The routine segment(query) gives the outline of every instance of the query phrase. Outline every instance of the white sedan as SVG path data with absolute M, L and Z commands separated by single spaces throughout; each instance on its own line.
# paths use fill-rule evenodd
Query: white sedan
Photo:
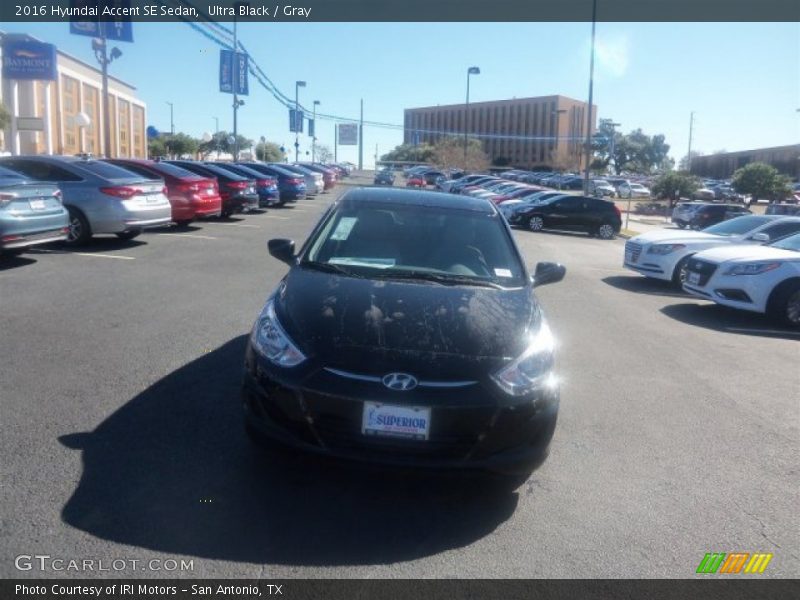
M 645 186 L 635 183 L 625 182 L 618 185 L 617 191 L 620 198 L 650 198 L 650 191 Z
M 690 258 L 698 252 L 721 246 L 748 244 L 761 245 L 800 232 L 800 217 L 789 217 L 758 215 L 747 215 L 718 223 L 701 231 L 691 231 L 671 229 L 660 229 L 633 237 L 626 243 L 623 266 L 651 278 L 672 281 L 676 287 L 680 288 L 686 280 Z
M 784 324 L 794 327 L 800 327 L 800 233 L 763 246 L 737 245 L 717 248 L 697 253 L 689 262 L 687 278 L 682 288 L 688 293 L 723 305 L 754 312 L 769 314 Z

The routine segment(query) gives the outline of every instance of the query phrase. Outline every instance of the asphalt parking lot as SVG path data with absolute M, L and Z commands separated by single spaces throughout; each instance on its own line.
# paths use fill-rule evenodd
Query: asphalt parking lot
M 101 236 L 80 250 L 40 249 L 0 264 L 0 328 L 4 350 L 0 364 L 0 454 L 0 577 L 80 576 L 203 577 L 438 577 L 691 577 L 706 552 L 770 552 L 775 555 L 762 577 L 796 577 L 800 569 L 798 442 L 800 438 L 800 333 L 776 328 L 769 321 L 690 298 L 621 268 L 623 240 L 605 241 L 572 234 L 515 232 L 528 264 L 551 259 L 567 265 L 567 279 L 538 292 L 560 344 L 559 371 L 563 378 L 561 410 L 550 459 L 513 494 L 475 477 L 347 467 L 298 457 L 277 458 L 258 454 L 249 446 L 241 427 L 239 388 L 245 338 L 266 297 L 287 268 L 267 254 L 266 240 L 278 236 L 303 241 L 337 191 L 282 209 L 196 224 L 189 228 L 152 230 L 129 242 Z M 44 554 L 67 559 L 193 559 L 193 571 L 49 572 L 16 570 L 13 559 L 20 554 Z

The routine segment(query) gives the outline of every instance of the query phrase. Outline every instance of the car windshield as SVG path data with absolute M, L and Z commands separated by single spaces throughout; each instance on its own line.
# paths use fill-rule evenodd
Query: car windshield
M 704 233 L 709 233 L 722 236 L 729 236 L 745 234 L 758 227 L 772 220 L 768 217 L 764 216 L 755 215 L 753 216 L 745 216 L 736 218 L 713 225 L 703 230 Z
M 800 252 L 800 233 L 798 233 L 769 244 L 771 247 L 798 252 Z
M 329 270 L 332 264 L 338 272 L 354 276 L 391 279 L 395 278 L 433 281 L 440 284 L 463 284 L 517 287 L 524 285 L 524 270 L 516 250 L 501 218 L 497 213 L 419 205 L 371 203 L 352 203 L 345 201 L 331 213 L 317 234 L 308 244 L 309 249 L 302 264 L 308 268 L 323 268 Z

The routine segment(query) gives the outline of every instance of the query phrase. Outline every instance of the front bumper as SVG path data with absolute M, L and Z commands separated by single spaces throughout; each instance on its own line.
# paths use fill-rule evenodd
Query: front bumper
M 308 385 L 293 386 L 283 381 L 248 347 L 242 390 L 244 417 L 251 431 L 268 440 L 303 451 L 354 461 L 428 468 L 489 470 L 507 473 L 528 473 L 546 459 L 556 425 L 559 400 L 558 388 L 549 388 L 532 401 L 522 404 L 501 406 L 487 394 L 483 404 L 445 405 L 431 403 L 431 428 L 428 440 L 419 440 L 364 435 L 361 429 L 364 400 L 382 401 L 385 395 L 393 399 L 386 403 L 401 402 L 396 392 L 376 390 L 359 394 L 344 395 L 335 380 L 326 380 L 322 369 L 310 375 Z

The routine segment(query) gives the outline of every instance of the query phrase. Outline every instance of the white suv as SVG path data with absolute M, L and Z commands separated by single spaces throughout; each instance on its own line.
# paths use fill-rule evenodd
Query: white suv
M 718 223 L 701 231 L 693 231 L 669 229 L 661 229 L 633 237 L 625 244 L 624 267 L 636 271 L 644 276 L 673 282 L 676 287 L 681 288 L 687 276 L 687 263 L 691 256 L 701 251 L 721 246 L 748 244 L 764 244 L 800 232 L 800 217 L 789 217 L 758 215 L 747 215 Z
M 763 246 L 739 245 L 716 248 L 698 253 L 689 261 L 687 278 L 682 289 L 695 296 L 713 301 L 719 304 L 750 311 L 769 314 L 786 325 L 800 328 L 800 233 Z

